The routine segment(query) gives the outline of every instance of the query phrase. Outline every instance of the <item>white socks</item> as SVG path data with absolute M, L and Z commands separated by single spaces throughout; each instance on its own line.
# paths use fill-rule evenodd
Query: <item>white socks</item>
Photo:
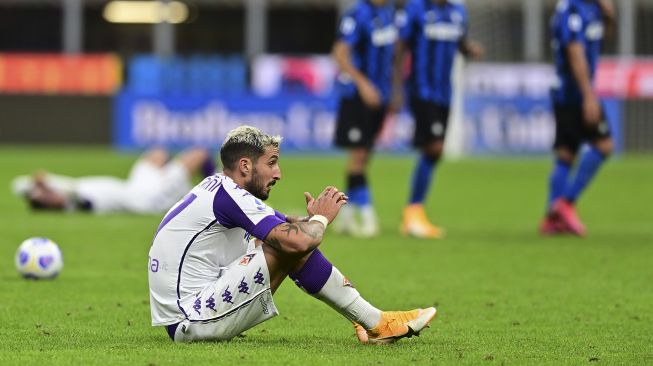
M 326 303 L 351 321 L 354 321 L 360 324 L 366 329 L 370 329 L 376 326 L 381 319 L 381 311 L 373 306 L 363 298 L 360 294 L 336 267 L 332 267 L 331 274 L 322 288 L 314 296 Z

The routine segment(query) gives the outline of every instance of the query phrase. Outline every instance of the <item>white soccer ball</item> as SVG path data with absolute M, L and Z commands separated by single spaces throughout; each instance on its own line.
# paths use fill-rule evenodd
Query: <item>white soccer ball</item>
M 38 279 L 50 279 L 56 277 L 63 267 L 63 259 L 62 254 L 57 244 L 47 238 L 41 237 L 34 237 L 23 241 L 16 252 L 15 261 L 16 267 L 19 273 L 25 278 Z

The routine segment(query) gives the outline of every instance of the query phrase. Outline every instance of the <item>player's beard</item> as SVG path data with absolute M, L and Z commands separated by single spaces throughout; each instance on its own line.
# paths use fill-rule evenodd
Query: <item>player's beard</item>
M 252 178 L 250 182 L 245 185 L 245 189 L 250 193 L 256 197 L 262 200 L 267 200 L 269 194 L 267 188 L 272 186 L 277 182 L 273 180 L 271 183 L 267 184 L 258 173 L 255 167 L 252 172 Z

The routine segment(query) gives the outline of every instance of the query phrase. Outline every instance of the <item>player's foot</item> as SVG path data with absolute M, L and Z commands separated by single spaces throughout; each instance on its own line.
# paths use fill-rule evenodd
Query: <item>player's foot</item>
M 568 231 L 578 236 L 584 236 L 586 232 L 585 226 L 580 220 L 576 212 L 574 205 L 568 201 L 562 198 L 554 202 L 552 209 L 553 214 L 558 216 L 565 227 Z
M 359 228 L 358 222 L 355 217 L 356 212 L 356 208 L 353 204 L 349 204 L 342 207 L 332 227 L 335 232 L 341 234 L 348 235 L 357 236 Z
M 360 213 L 361 224 L 356 236 L 368 238 L 376 236 L 379 234 L 379 226 L 377 217 L 374 208 L 370 205 L 361 207 Z
M 405 235 L 409 235 L 420 238 L 433 239 L 441 239 L 444 235 L 444 230 L 441 228 L 431 224 L 426 216 L 423 205 L 419 204 L 411 204 L 404 209 L 402 222 L 400 230 Z
M 564 224 L 560 219 L 558 215 L 548 214 L 542 221 L 539 228 L 539 231 L 542 236 L 551 236 L 556 235 L 565 234 L 567 231 Z
M 409 311 L 398 311 L 382 312 L 380 322 L 372 329 L 366 330 L 358 324 L 354 323 L 357 337 L 361 343 L 380 344 L 392 343 L 402 338 L 409 338 L 413 336 L 418 336 L 421 331 L 428 326 L 429 322 L 436 316 L 437 311 L 433 306 L 425 309 L 417 309 Z

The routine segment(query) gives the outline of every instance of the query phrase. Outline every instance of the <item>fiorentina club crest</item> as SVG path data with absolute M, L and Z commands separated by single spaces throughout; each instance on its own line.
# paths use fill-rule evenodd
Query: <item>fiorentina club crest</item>
M 344 277 L 343 283 L 343 287 L 347 286 L 348 287 L 354 288 L 353 284 L 347 279 L 349 278 Z
M 255 255 L 256 254 L 248 254 L 244 256 L 239 263 L 239 265 L 243 266 L 247 266 Z

